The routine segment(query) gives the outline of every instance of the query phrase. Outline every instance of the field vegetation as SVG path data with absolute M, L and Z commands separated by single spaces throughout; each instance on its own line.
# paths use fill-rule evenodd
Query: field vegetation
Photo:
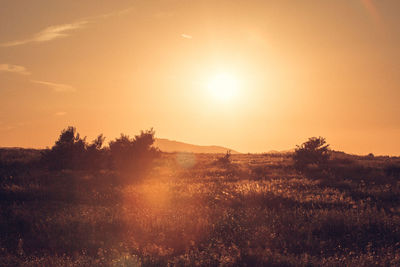
M 330 150 L 324 138 L 312 138 L 298 147 L 294 153 L 256 154 L 220 154 L 163 153 L 152 147 L 155 131 L 146 131 L 132 138 L 122 135 L 104 148 L 104 139 L 101 135 L 90 144 L 77 134 L 75 128 L 71 127 L 63 131 L 53 147 L 45 151 L 22 149 L 0 149 L 0 266 L 236 266 L 400 266 L 400 158 L 374 155 L 356 156 Z

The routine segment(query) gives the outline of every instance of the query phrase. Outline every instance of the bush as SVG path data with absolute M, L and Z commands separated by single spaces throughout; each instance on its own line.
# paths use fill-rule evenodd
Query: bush
M 142 174 L 147 171 L 155 158 L 159 156 L 160 151 L 152 146 L 155 140 L 155 133 L 153 129 L 147 131 L 143 131 L 138 135 L 133 138 L 123 134 L 118 138 L 110 142 L 108 148 L 102 148 L 105 139 L 101 133 L 92 143 L 87 143 L 85 138 L 81 138 L 75 127 L 70 126 L 63 130 L 58 139 L 53 147 L 42 152 L 42 162 L 51 170 L 61 170 L 66 169 L 95 171 L 107 168 L 115 169 L 123 174 L 133 174 L 137 175 Z
M 133 173 L 138 174 L 142 174 L 147 171 L 149 167 L 155 158 L 159 156 L 160 151 L 152 146 L 155 140 L 155 133 L 153 129 L 145 131 L 141 131 L 141 134 L 131 138 L 127 135 L 121 134 L 120 138 L 115 139 L 109 143 L 109 150 L 111 158 L 112 167 L 124 174 L 129 174 Z
M 74 169 L 82 167 L 81 161 L 85 152 L 86 140 L 79 137 L 81 136 L 77 133 L 75 127 L 69 126 L 61 132 L 59 138 L 51 149 L 43 152 L 43 157 L 44 162 L 48 165 L 49 169 L 55 170 L 68 169 Z
M 104 143 L 105 137 L 101 134 L 94 140 L 93 140 L 91 144 L 87 145 L 86 146 L 85 160 L 87 169 L 96 170 L 103 169 L 107 167 L 106 151 L 102 147 Z
M 327 144 L 325 138 L 321 137 L 312 137 L 308 139 L 309 140 L 296 148 L 293 157 L 295 169 L 302 172 L 312 169 L 319 169 L 325 166 L 329 159 L 330 153 L 329 144 Z
M 231 151 L 229 150 L 227 150 L 226 154 L 223 156 L 219 157 L 215 160 L 213 164 L 221 166 L 226 168 L 231 166 L 232 165 L 231 156 Z
M 86 143 L 86 138 L 81 138 L 75 127 L 69 126 L 61 132 L 58 140 L 56 141 L 54 146 L 50 149 L 43 151 L 42 156 L 42 160 L 51 170 L 74 169 L 90 169 L 94 167 L 98 168 L 102 167 L 103 157 L 101 148 L 105 139 L 101 134 L 90 144 Z

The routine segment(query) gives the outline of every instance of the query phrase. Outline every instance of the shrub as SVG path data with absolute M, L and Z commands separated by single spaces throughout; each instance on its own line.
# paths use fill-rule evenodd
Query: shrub
M 227 150 L 226 154 L 223 156 L 217 159 L 217 163 L 222 165 L 226 167 L 227 166 L 231 165 L 231 151 L 229 150 Z
M 121 172 L 127 174 L 133 173 L 138 174 L 142 174 L 146 171 L 151 164 L 155 158 L 159 156 L 160 151 L 152 146 L 155 140 L 155 133 L 153 129 L 145 131 L 141 131 L 141 134 L 131 138 L 127 135 L 121 134 L 120 138 L 115 139 L 109 143 L 109 150 L 111 158 L 112 167 Z
M 103 135 L 99 135 L 91 144 L 86 143 L 86 138 L 81 138 L 75 127 L 69 126 L 61 132 L 58 140 L 56 141 L 54 146 L 50 149 L 43 151 L 42 156 L 42 160 L 51 170 L 72 169 L 91 169 L 94 167 L 98 169 L 103 165 L 104 159 L 103 152 L 101 148 L 104 141 Z
M 86 168 L 93 170 L 97 170 L 106 168 L 107 167 L 107 162 L 105 150 L 103 149 L 102 148 L 105 138 L 101 133 L 95 140 L 93 140 L 91 144 L 87 145 L 86 146 L 86 157 L 85 155 Z
M 84 139 L 80 138 L 80 134 L 76 132 L 76 127 L 69 126 L 61 132 L 58 140 L 56 141 L 54 146 L 49 150 L 45 150 L 42 155 L 42 158 L 49 168 L 53 170 L 68 169 L 78 169 L 82 167 L 82 160 L 85 152 L 86 142 L 85 137 Z
M 102 148 L 105 139 L 102 134 L 90 143 L 86 142 L 86 138 L 81 138 L 75 127 L 70 126 L 63 130 L 58 139 L 53 147 L 42 152 L 42 162 L 51 170 L 73 169 L 78 170 L 86 170 L 95 171 L 107 168 L 115 169 L 124 174 L 141 174 L 146 171 L 153 161 L 159 154 L 159 150 L 153 147 L 155 131 L 152 129 L 144 131 L 132 138 L 127 135 L 121 134 L 121 137 L 109 142 L 109 148 Z
M 325 138 L 321 137 L 311 137 L 304 143 L 296 148 L 293 155 L 294 165 L 297 170 L 303 172 L 310 169 L 318 169 L 326 165 L 326 164 L 329 159 L 330 153 L 329 144 L 327 144 Z

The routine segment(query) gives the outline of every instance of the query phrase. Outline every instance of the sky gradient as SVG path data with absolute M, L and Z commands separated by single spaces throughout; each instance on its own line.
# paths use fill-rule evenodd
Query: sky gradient
M 241 1 L 106 1 L 0 0 L 0 146 L 12 146 L 41 148 L 52 145 L 63 128 L 71 124 L 90 141 L 102 132 L 109 142 L 121 133 L 132 135 L 154 126 L 156 136 L 201 145 L 221 145 L 243 152 L 261 152 L 290 149 L 312 136 L 324 136 L 333 149 L 357 154 L 400 155 L 400 0 L 346 0 L 324 1 L 311 0 Z M 235 82 L 235 95 L 225 99 L 213 95 L 209 90 L 214 78 L 221 73 L 228 73 Z

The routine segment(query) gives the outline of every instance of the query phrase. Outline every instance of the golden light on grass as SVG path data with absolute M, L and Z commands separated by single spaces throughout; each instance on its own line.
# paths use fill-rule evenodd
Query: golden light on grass
M 148 206 L 154 211 L 160 208 L 166 207 L 169 203 L 169 197 L 170 199 L 169 191 L 170 191 L 168 183 L 164 183 L 155 181 L 154 182 L 142 185 L 141 186 L 141 191 L 145 199 Z

